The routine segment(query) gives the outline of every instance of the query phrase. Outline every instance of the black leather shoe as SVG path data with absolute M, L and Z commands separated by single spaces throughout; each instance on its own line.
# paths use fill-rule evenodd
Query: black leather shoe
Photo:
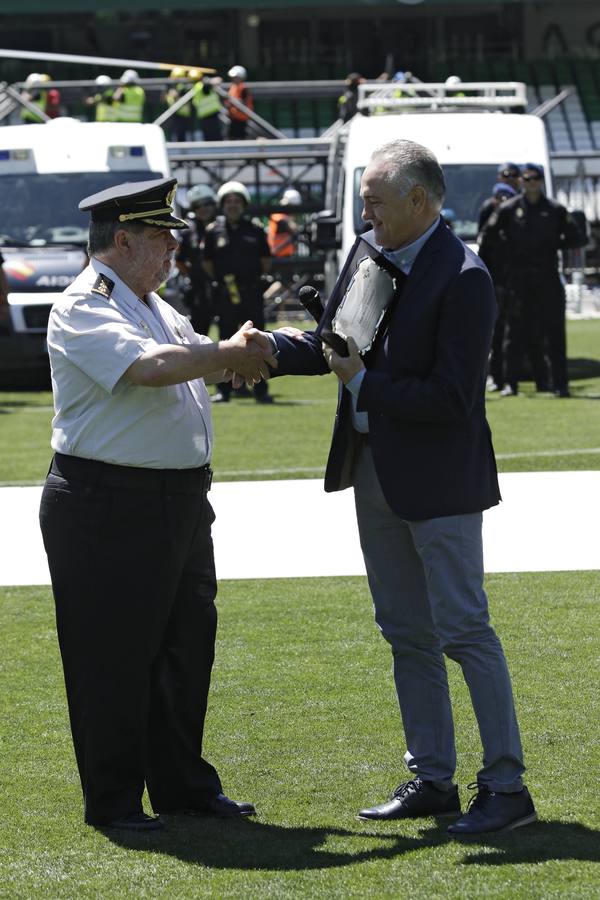
M 143 812 L 135 812 L 123 816 L 109 823 L 103 827 L 127 830 L 142 831 L 152 831 L 161 829 L 165 826 L 159 816 L 153 817 L 148 815 Z
M 214 797 L 193 808 L 185 808 L 172 811 L 168 811 L 173 815 L 202 816 L 207 815 L 211 815 L 223 818 L 229 818 L 243 816 L 248 816 L 256 814 L 255 806 L 251 803 L 232 800 L 221 792 Z
M 378 806 L 361 810 L 358 814 L 358 818 L 364 820 L 390 820 L 404 818 L 414 818 L 424 816 L 436 816 L 455 815 L 461 813 L 460 802 L 456 785 L 447 791 L 440 790 L 434 787 L 432 783 L 418 777 L 397 787 L 389 801 Z
M 270 394 L 266 394 L 261 396 L 255 396 L 255 401 L 260 404 L 274 404 L 274 398 Z
M 471 798 L 467 812 L 447 829 L 449 833 L 457 835 L 468 835 L 511 830 L 534 822 L 538 819 L 535 808 L 528 790 L 525 786 L 521 791 L 513 793 L 496 792 L 490 791 L 487 787 L 473 783 L 469 788 L 477 788 L 477 794 Z
M 570 398 L 571 394 L 568 388 L 562 388 L 554 391 L 554 396 L 557 398 Z

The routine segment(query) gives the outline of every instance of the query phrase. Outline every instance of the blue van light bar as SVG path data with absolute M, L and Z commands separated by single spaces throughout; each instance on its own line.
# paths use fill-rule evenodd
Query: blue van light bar
M 115 158 L 122 159 L 128 156 L 137 157 L 143 157 L 145 154 L 145 148 L 142 146 L 133 146 L 129 147 L 125 146 L 111 146 L 109 149 L 109 155 Z
M 22 149 L 4 150 L 0 150 L 0 160 L 8 160 L 12 159 L 14 160 L 21 161 L 29 159 L 31 155 L 31 151 L 27 147 Z

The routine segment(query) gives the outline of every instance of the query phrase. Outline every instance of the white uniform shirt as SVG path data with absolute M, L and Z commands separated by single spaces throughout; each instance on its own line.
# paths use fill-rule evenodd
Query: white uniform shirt
M 121 378 L 131 364 L 146 351 L 159 344 L 189 344 L 210 343 L 209 338 L 196 334 L 188 320 L 153 293 L 148 295 L 149 307 L 137 297 L 110 267 L 92 257 L 90 264 L 65 291 L 52 307 L 48 329 L 48 345 L 52 376 L 55 412 L 52 424 L 52 447 L 56 452 L 126 466 L 185 469 L 201 466 L 210 461 L 213 441 L 210 402 L 203 379 L 162 387 L 137 386 Z M 115 283 L 109 297 L 91 291 L 101 273 Z

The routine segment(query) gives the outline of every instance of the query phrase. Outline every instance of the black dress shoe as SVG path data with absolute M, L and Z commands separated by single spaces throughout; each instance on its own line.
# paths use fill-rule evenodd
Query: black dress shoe
M 201 804 L 192 808 L 183 808 L 171 811 L 163 810 L 161 811 L 175 815 L 199 816 L 211 815 L 223 818 L 228 818 L 254 815 L 256 812 L 254 805 L 250 803 L 232 800 L 222 793 L 218 793 L 215 797 L 205 801 Z
M 142 831 L 152 831 L 161 829 L 165 826 L 159 816 L 153 817 L 148 815 L 143 812 L 134 812 L 123 816 L 102 827 L 127 830 Z
M 269 405 L 274 403 L 274 398 L 270 394 L 266 394 L 261 396 L 255 396 L 255 401 L 260 404 L 265 404 Z
M 554 396 L 557 398 L 570 398 L 571 394 L 568 388 L 561 388 L 554 391 Z
M 402 784 L 395 790 L 390 800 L 378 806 L 361 810 L 358 814 L 358 818 L 364 820 L 390 820 L 404 818 L 414 818 L 424 816 L 440 816 L 460 814 L 461 810 L 457 787 L 455 786 L 446 791 L 438 789 L 430 782 L 417 778 Z
M 511 830 L 537 821 L 537 816 L 533 802 L 526 786 L 520 792 L 508 793 L 490 791 L 487 787 L 474 783 L 468 788 L 477 788 L 477 794 L 471 799 L 467 812 L 447 829 L 450 833 L 457 835 L 468 835 Z

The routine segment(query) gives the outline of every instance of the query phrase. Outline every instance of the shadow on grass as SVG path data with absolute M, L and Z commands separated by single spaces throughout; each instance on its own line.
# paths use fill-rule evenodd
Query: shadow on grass
M 574 358 L 570 357 L 567 362 L 568 370 L 568 376 L 570 380 L 588 379 L 600 377 L 600 360 L 588 358 Z
M 552 860 L 565 861 L 573 860 L 596 862 L 600 861 L 600 831 L 589 828 L 581 824 L 550 820 L 538 822 L 526 828 L 504 833 L 482 835 L 478 837 L 459 839 L 465 848 L 476 843 L 478 847 L 471 852 L 467 853 L 462 861 L 465 864 L 494 865 L 538 863 Z M 480 848 L 483 843 L 486 849 Z
M 448 837 L 445 832 L 448 820 L 440 819 L 439 826 L 431 829 L 425 835 L 413 837 L 370 831 L 356 831 L 325 827 L 287 827 L 245 819 L 227 820 L 164 816 L 166 828 L 162 831 L 143 834 L 124 831 L 101 830 L 109 840 L 120 847 L 171 856 L 185 862 L 219 869 L 298 871 L 339 867 L 365 861 L 385 860 L 413 851 L 446 843 Z M 339 839 L 347 847 L 350 840 L 357 842 L 356 849 L 335 849 Z M 371 847 L 364 847 L 365 842 L 374 843 Z

